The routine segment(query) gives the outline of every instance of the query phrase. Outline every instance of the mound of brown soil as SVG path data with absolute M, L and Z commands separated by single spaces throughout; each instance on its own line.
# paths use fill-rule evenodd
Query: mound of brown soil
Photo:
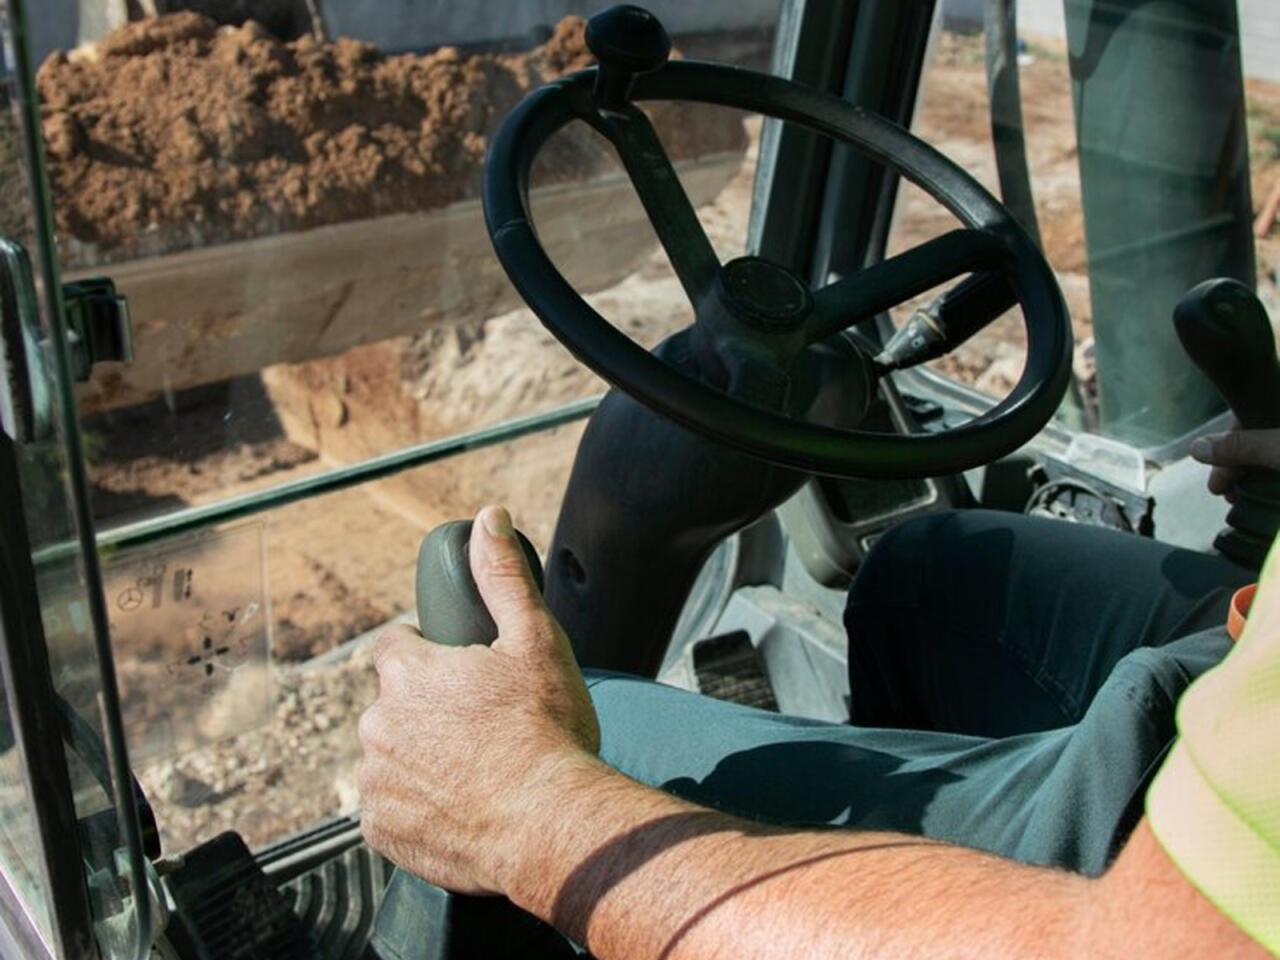
M 363 218 L 435 208 L 478 194 L 487 139 L 507 112 L 529 89 L 567 71 L 590 65 L 580 17 L 563 20 L 547 43 L 523 54 L 465 56 L 450 46 L 428 55 L 385 56 L 369 44 L 347 39 L 322 44 L 310 36 L 282 43 L 255 22 L 223 27 L 197 12 L 181 12 L 126 25 L 89 48 L 50 55 L 37 73 L 57 222 L 65 257 L 75 264 L 98 263 Z M 653 112 L 674 157 L 744 149 L 741 123 L 727 114 L 721 123 L 690 123 L 681 105 L 661 104 Z M 609 150 L 581 124 L 548 147 L 539 182 L 579 180 L 615 163 Z

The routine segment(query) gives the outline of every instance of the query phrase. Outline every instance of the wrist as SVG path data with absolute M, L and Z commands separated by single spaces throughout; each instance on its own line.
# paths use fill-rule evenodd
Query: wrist
M 553 899 L 561 883 L 557 868 L 564 858 L 562 849 L 569 833 L 580 829 L 587 812 L 584 807 L 592 802 L 588 798 L 597 792 L 599 783 L 619 776 L 595 756 L 583 750 L 566 749 L 543 758 L 529 769 L 517 799 L 503 859 L 495 868 L 499 889 L 510 899 L 530 912 L 539 913 L 538 907 L 544 900 Z

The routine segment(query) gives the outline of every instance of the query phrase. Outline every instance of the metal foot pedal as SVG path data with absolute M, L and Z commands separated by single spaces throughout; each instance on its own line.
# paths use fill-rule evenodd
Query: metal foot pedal
M 778 705 L 759 654 L 745 629 L 697 641 L 693 649 L 693 663 L 699 691 L 707 696 L 739 704 L 777 712 Z
M 228 831 L 185 854 L 183 865 L 166 877 L 166 884 L 177 908 L 166 935 L 183 960 L 321 960 L 310 937 L 284 895 L 267 878 L 238 834 Z
M 337 856 L 286 885 L 282 893 L 292 901 L 293 909 L 316 945 L 318 954 L 325 960 L 369 960 L 373 955 L 368 946 L 378 906 L 392 871 L 389 863 L 365 846 L 359 846 Z

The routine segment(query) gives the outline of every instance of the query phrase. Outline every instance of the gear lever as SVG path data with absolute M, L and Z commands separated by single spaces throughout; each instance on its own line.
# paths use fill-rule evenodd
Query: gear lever
M 555 930 L 501 898 L 454 895 L 398 868 L 393 874 L 379 908 L 370 942 L 371 956 L 388 960 L 466 960 L 502 957 L 539 958 L 569 958 L 577 954 Z M 419 550 L 416 577 L 416 601 L 421 632 L 433 642 L 454 646 L 487 645 L 497 638 L 497 629 L 480 596 L 470 569 L 469 546 L 472 520 L 456 520 L 438 526 L 425 537 Z M 519 530 L 516 534 L 541 591 L 543 584 L 541 564 L 532 544 Z
M 425 637 L 435 642 L 455 646 L 492 643 L 497 636 L 497 629 L 481 598 L 470 569 L 469 544 L 472 525 L 471 520 L 454 520 L 436 527 L 424 539 L 419 550 L 416 579 L 416 598 L 420 629 Z M 535 548 L 523 534 L 517 531 L 517 536 L 541 592 L 543 586 L 542 568 Z
M 1224 397 L 1243 429 L 1280 428 L 1280 362 L 1277 358 L 1274 335 L 1264 307 L 1250 289 L 1235 279 L 1217 278 L 1200 283 L 1183 296 L 1173 311 L 1175 328 L 1185 351 Z M 1215 546 L 1230 560 L 1259 569 L 1280 526 L 1280 474 L 1257 467 L 1242 475 L 1236 484 L 1235 501 L 1227 517 L 1227 525 L 1215 540 Z

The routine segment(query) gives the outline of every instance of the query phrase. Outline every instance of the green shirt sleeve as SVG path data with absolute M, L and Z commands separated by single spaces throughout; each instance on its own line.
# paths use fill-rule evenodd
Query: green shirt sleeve
M 1266 948 L 1280 956 L 1280 549 L 1272 548 L 1244 630 L 1234 650 L 1218 667 L 1206 673 L 1186 690 L 1177 710 L 1179 738 L 1147 794 L 1147 811 L 1150 827 L 1170 857 L 1194 885 L 1229 918 Z

